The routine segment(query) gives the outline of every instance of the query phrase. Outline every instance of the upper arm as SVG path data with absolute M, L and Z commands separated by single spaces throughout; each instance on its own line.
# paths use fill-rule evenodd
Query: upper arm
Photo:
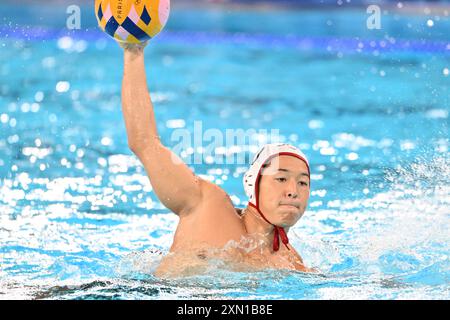
M 158 140 L 143 147 L 132 149 L 143 165 L 146 171 L 153 189 L 160 201 L 170 210 L 179 215 L 186 213 L 197 206 L 200 202 L 202 197 L 202 179 L 196 176 L 182 160 L 174 153 L 163 145 Z

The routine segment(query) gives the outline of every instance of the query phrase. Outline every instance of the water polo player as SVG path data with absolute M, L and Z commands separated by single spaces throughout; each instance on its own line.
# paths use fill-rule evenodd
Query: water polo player
M 172 273 L 180 268 L 175 258 L 177 253 L 205 256 L 205 252 L 213 252 L 232 243 L 236 244 L 234 253 L 227 252 L 227 259 L 233 259 L 233 255 L 237 256 L 243 264 L 256 267 L 278 268 L 308 271 L 299 255 L 289 242 L 287 232 L 301 217 L 305 211 L 310 193 L 310 172 L 307 159 L 303 153 L 295 147 L 284 144 L 272 144 L 264 146 L 256 155 L 250 168 L 244 176 L 244 187 L 249 199 L 249 205 L 242 211 L 235 209 L 227 193 L 217 185 L 195 176 L 188 166 L 180 161 L 173 161 L 175 155 L 159 140 L 153 107 L 147 87 L 144 63 L 143 48 L 129 47 L 124 49 L 124 70 L 122 92 L 122 106 L 130 148 L 143 164 L 148 175 L 154 191 L 162 203 L 179 217 L 179 221 L 170 251 L 175 254 L 163 261 L 158 271 L 159 274 Z M 258 244 L 250 251 L 240 248 L 239 243 L 249 243 Z
M 144 59 L 145 38 L 141 41 L 136 41 L 137 36 L 124 38 L 124 31 L 118 37 L 113 31 L 118 28 L 116 25 L 108 27 L 107 23 L 104 29 L 120 42 L 124 50 L 124 70 L 122 88 L 122 109 L 126 127 L 129 147 L 144 165 L 154 191 L 161 202 L 180 218 L 169 253 L 162 261 L 156 272 L 157 275 L 178 275 L 187 269 L 205 265 L 205 261 L 213 257 L 218 257 L 242 268 L 256 269 L 269 268 L 311 271 L 303 263 L 302 259 L 289 242 L 287 232 L 301 217 L 306 209 L 310 193 L 310 171 L 307 158 L 302 152 L 293 146 L 285 144 L 270 144 L 265 146 L 256 154 L 250 167 L 244 177 L 244 188 L 250 202 L 244 210 L 236 209 L 226 192 L 218 186 L 197 176 L 171 151 L 161 143 L 158 135 L 153 106 L 147 86 Z M 109 6 L 100 7 L 103 19 L 106 11 L 110 17 L 114 15 Z M 131 9 L 135 20 L 138 11 L 142 14 L 142 8 Z

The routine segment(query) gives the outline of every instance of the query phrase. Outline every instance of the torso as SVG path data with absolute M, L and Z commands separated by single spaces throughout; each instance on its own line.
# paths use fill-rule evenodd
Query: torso
M 231 200 L 224 190 L 212 183 L 207 183 L 203 190 L 205 200 L 193 211 L 185 215 L 180 216 L 180 219 L 169 254 L 162 261 L 155 274 L 162 277 L 178 276 L 183 274 L 200 273 L 207 267 L 210 258 L 219 258 L 232 269 L 237 269 L 241 271 L 250 270 L 256 270 L 269 268 L 308 271 L 304 266 L 300 257 L 291 245 L 289 250 L 282 246 L 278 252 L 262 252 L 258 249 L 256 244 L 247 233 L 241 214 L 241 210 L 234 208 Z

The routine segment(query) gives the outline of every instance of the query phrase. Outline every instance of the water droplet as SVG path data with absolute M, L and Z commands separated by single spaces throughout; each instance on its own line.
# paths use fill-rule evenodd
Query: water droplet
M 346 155 L 348 156 L 346 156 L 348 160 L 353 161 L 358 159 L 359 157 L 357 153 L 353 152 L 350 153 Z
M 42 91 L 38 91 L 38 93 L 37 91 L 34 97 L 36 102 L 42 102 L 42 101 L 44 97 L 44 93 Z
M 101 140 L 101 144 L 105 146 L 108 146 L 112 144 L 112 139 L 108 137 L 103 137 Z
M 0 117 L 0 122 L 5 123 L 7 123 L 9 120 L 9 115 L 7 114 L 1 114 Z
M 57 44 L 59 48 L 65 50 L 69 49 L 73 46 L 74 42 L 71 37 L 65 36 L 59 39 L 58 40 Z
M 56 91 L 60 93 L 67 92 L 70 88 L 70 83 L 66 81 L 59 81 L 56 85 Z
M 450 73 L 449 69 L 448 68 L 444 68 L 443 70 L 443 74 L 444 76 L 448 76 Z

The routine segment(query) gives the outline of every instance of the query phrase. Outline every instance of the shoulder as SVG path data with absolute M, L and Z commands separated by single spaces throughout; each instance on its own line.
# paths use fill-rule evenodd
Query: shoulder
M 211 200 L 222 199 L 227 201 L 231 201 L 231 199 L 225 190 L 212 182 L 202 179 L 200 179 L 200 186 L 202 193 L 202 197 L 203 201 L 207 201 Z
M 204 190 L 204 195 L 210 196 L 214 200 L 224 201 L 232 205 L 233 211 L 239 218 L 241 218 L 243 214 L 243 209 L 234 207 L 233 201 L 227 192 L 219 186 L 211 182 L 202 180 L 205 181 L 202 183 Z
M 186 212 L 189 216 L 192 212 L 217 211 L 218 208 L 223 209 L 227 208 L 228 210 L 232 209 L 236 213 L 234 206 L 230 197 L 224 189 L 214 183 L 201 178 L 199 178 L 199 186 L 201 190 L 201 199 L 197 205 Z

